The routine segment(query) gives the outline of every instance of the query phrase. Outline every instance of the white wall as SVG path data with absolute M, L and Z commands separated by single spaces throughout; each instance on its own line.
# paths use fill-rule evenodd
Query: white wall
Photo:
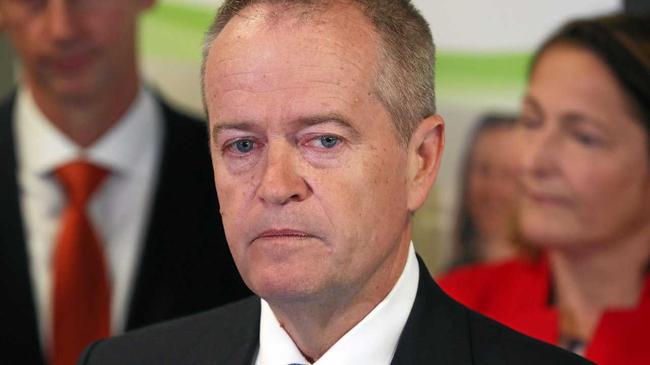
M 429 21 L 439 48 L 443 50 L 463 50 L 467 51 L 488 50 L 494 51 L 531 50 L 553 29 L 570 18 L 613 11 L 622 9 L 622 0 L 412 0 Z M 164 0 L 162 1 L 197 5 L 215 8 L 221 4 L 223 0 Z
M 571 18 L 614 11 L 622 9 L 622 1 L 618 0 L 435 0 L 414 0 L 414 4 L 419 8 L 430 23 L 436 41 L 440 49 L 473 51 L 482 50 L 502 51 L 523 50 L 532 50 L 550 31 Z

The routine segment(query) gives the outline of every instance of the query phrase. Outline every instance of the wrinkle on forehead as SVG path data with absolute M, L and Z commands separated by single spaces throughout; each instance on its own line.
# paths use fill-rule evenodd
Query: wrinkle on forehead
M 292 67 L 275 68 L 270 70 L 258 70 L 235 72 L 231 73 L 225 72 L 216 77 L 220 80 L 215 86 L 214 90 L 223 93 L 236 90 L 258 93 L 265 93 L 276 91 L 311 88 L 341 88 L 353 83 L 358 80 L 354 76 L 344 79 L 348 74 L 344 72 L 340 72 L 340 68 L 332 68 L 326 72 L 322 69 L 315 73 L 312 68 L 300 66 Z M 285 77 L 290 73 L 292 77 Z

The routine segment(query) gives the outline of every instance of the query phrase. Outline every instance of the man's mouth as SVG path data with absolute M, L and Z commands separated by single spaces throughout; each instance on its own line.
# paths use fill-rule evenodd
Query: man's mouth
M 90 52 L 84 52 L 86 53 L 81 53 L 62 56 L 55 57 L 50 60 L 50 64 L 56 71 L 63 72 L 70 72 L 79 71 L 85 67 L 90 64 L 93 58 Z
M 270 230 L 266 230 L 256 237 L 256 239 L 268 239 L 283 238 L 298 239 L 302 239 L 313 238 L 314 236 L 306 232 L 298 230 L 290 229 L 272 229 Z

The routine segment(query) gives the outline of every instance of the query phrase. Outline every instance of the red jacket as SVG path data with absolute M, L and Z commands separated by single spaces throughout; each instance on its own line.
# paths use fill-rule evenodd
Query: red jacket
M 559 336 L 557 310 L 548 304 L 550 284 L 550 274 L 547 260 L 543 258 L 533 261 L 520 259 L 498 264 L 466 266 L 458 269 L 437 280 L 443 289 L 454 298 L 469 307 L 531 337 L 554 344 L 558 344 Z M 650 365 L 650 276 L 648 274 L 638 308 L 607 311 L 601 318 L 594 335 L 586 349 L 585 356 L 598 364 L 607 365 Z

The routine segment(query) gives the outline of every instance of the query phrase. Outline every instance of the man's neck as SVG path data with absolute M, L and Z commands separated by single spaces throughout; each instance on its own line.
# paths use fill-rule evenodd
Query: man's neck
M 408 257 L 409 245 L 401 245 L 392 265 L 388 265 L 380 272 L 376 272 L 372 280 L 368 281 L 363 288 L 350 288 L 346 292 L 328 293 L 319 298 L 307 301 L 268 302 L 272 309 L 277 319 L 296 345 L 306 358 L 315 361 L 321 357 L 342 337 L 366 317 L 392 290 L 403 271 Z
M 46 118 L 73 142 L 81 147 L 88 147 L 97 141 L 123 117 L 137 96 L 139 88 L 139 81 L 135 78 L 117 90 L 107 90 L 97 94 L 75 99 L 62 97 L 43 91 L 39 88 L 29 88 L 35 103 Z
M 650 229 L 645 228 L 635 234 L 593 249 L 588 249 L 571 252 L 553 250 L 550 254 L 555 291 L 556 303 L 560 311 L 560 316 L 564 318 L 564 323 L 570 327 L 569 332 L 586 340 L 591 337 L 604 311 L 611 309 L 633 308 L 637 305 L 643 288 L 650 250 L 648 244 L 650 240 Z

